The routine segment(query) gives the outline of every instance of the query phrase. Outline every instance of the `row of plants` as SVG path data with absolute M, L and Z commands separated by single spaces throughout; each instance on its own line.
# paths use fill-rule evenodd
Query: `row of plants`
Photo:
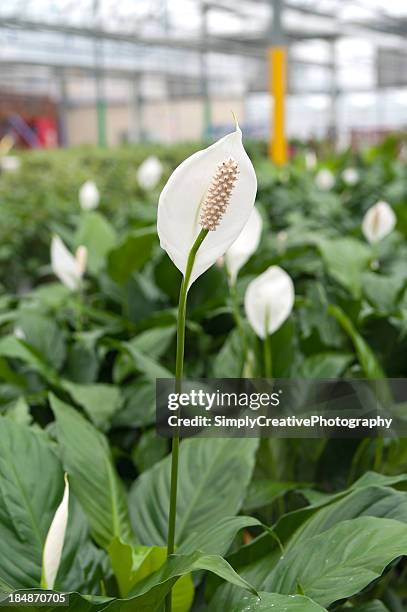
M 70 610 L 158 610 L 173 587 L 173 610 L 346 610 L 399 612 L 405 604 L 405 565 L 400 559 L 407 551 L 406 446 L 403 440 L 186 440 L 181 443 L 175 555 L 166 560 L 170 481 L 169 443 L 155 434 L 155 379 L 174 376 L 178 292 L 182 276 L 158 244 L 156 224 L 159 191 L 176 163 L 197 147 L 186 149 L 62 152 L 24 156 L 20 169 L 0 175 L 1 213 L 4 217 L 4 287 L 0 303 L 0 409 L 2 413 L 0 433 L 0 590 L 32 589 L 41 585 L 72 593 Z M 407 173 L 399 141 L 391 140 L 358 156 L 350 153 L 318 159 L 300 152 L 287 168 L 276 169 L 263 156 L 260 144 L 249 148 L 258 179 L 257 203 L 249 231 L 189 289 L 186 328 L 185 376 L 194 377 L 274 376 L 288 378 L 379 378 L 404 376 L 407 314 L 406 231 Z M 45 573 L 46 544 L 57 508 L 66 507 L 67 532 L 57 573 Z M 261 299 L 275 303 L 276 285 L 280 298 L 268 326 L 268 352 L 264 350 L 263 315 L 250 305 Z M 149 154 L 146 176 L 136 170 Z M 77 175 L 67 163 L 68 158 L 82 170 Z M 64 473 L 69 476 L 63 503 Z M 87 154 L 90 168 L 79 163 Z

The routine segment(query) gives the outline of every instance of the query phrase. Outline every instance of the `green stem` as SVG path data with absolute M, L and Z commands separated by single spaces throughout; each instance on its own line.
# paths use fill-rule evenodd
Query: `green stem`
M 265 316 L 265 336 L 263 344 L 264 366 L 264 372 L 265 378 L 272 378 L 273 373 L 272 369 L 272 355 L 271 336 L 272 335 L 268 333 L 269 313 L 267 309 Z
M 176 393 L 180 393 L 183 373 L 184 356 L 186 309 L 187 297 L 191 275 L 196 255 L 198 250 L 209 231 L 203 228 L 198 235 L 189 253 L 185 274 L 181 285 L 179 299 L 177 329 L 177 344 L 175 378 L 175 387 Z M 176 514 L 177 498 L 178 472 L 179 458 L 180 438 L 178 433 L 173 436 L 172 445 L 171 472 L 170 497 L 170 503 L 168 523 L 167 550 L 167 558 L 174 553 L 175 547 Z M 172 592 L 170 591 L 167 596 L 165 602 L 165 612 L 171 612 L 172 608 Z M 179 416 L 179 408 L 175 414 Z
M 268 333 L 263 342 L 264 360 L 264 370 L 265 378 L 271 379 L 273 374 L 272 369 L 272 354 L 271 339 L 271 335 Z
M 243 351 L 243 364 L 246 364 L 246 360 L 248 355 L 248 345 L 246 336 L 242 320 L 240 313 L 240 308 L 238 296 L 235 283 L 231 279 L 229 283 L 229 288 L 231 297 L 232 305 L 233 316 L 235 320 L 236 325 L 240 335 Z

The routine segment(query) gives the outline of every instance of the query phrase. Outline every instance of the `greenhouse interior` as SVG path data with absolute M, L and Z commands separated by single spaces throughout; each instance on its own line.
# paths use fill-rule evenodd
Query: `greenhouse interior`
M 95 612 L 406 612 L 407 602 L 407 1 L 393 0 L 3 0 L 0 11 L 0 609 Z

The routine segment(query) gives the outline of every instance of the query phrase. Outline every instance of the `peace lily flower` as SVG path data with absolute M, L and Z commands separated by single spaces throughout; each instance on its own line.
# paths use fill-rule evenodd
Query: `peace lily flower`
M 261 216 L 257 209 L 253 208 L 249 218 L 241 233 L 225 254 L 225 262 L 229 275 L 231 284 L 235 283 L 239 271 L 256 251 L 260 241 L 263 223 Z
M 253 166 L 242 145 L 242 132 L 236 124 L 236 130 L 207 148 L 192 155 L 179 165 L 170 177 L 162 192 L 159 200 L 157 226 L 161 246 L 168 254 L 176 266 L 185 277 L 189 254 L 200 232 L 206 230 L 204 245 L 197 250 L 189 280 L 188 286 L 192 283 L 225 253 L 241 233 L 253 209 L 257 186 L 257 181 Z
M 143 189 L 148 190 L 154 189 L 160 180 L 162 175 L 163 169 L 162 165 L 159 159 L 155 156 L 150 156 L 145 159 L 139 167 L 137 171 L 137 179 L 139 184 Z
M 371 243 L 375 243 L 381 240 L 392 232 L 396 224 L 396 217 L 390 205 L 384 201 L 379 201 L 367 211 L 363 219 L 362 226 L 362 231 L 366 239 Z
M 69 481 L 65 473 L 65 487 L 62 500 L 56 511 L 47 535 L 43 551 L 41 587 L 47 589 L 53 590 L 61 559 L 67 526 L 68 518 L 69 496 Z
M 83 210 L 92 210 L 98 207 L 100 198 L 99 190 L 94 182 L 90 180 L 86 180 L 82 185 L 79 191 L 79 199 L 80 205 Z
M 324 191 L 328 191 L 333 188 L 335 182 L 335 178 L 333 173 L 327 168 L 322 168 L 317 174 L 315 178 L 316 185 L 319 189 Z
M 305 165 L 307 169 L 308 170 L 312 170 L 316 167 L 317 163 L 317 157 L 315 152 L 311 150 L 307 150 L 305 153 Z
M 267 336 L 272 334 L 284 323 L 291 313 L 294 303 L 295 296 L 294 287 L 291 277 L 279 266 L 271 266 L 248 285 L 245 296 L 244 304 L 247 317 L 252 328 L 259 337 L 264 340 Z
M 359 177 L 360 179 L 359 173 L 357 169 L 352 167 L 350 167 L 345 169 L 342 173 L 342 178 L 345 183 L 350 186 L 354 186 L 355 185 L 359 182 Z
M 52 239 L 51 248 L 51 265 L 54 273 L 70 290 L 77 290 L 80 286 L 84 274 L 86 269 L 87 255 L 87 250 L 85 246 L 79 246 L 76 251 L 75 256 L 71 254 L 59 236 L 55 235 Z
M 21 161 L 18 157 L 11 155 L 7 155 L 0 157 L 0 165 L 2 170 L 5 171 L 10 172 L 14 172 L 18 171 L 21 165 Z

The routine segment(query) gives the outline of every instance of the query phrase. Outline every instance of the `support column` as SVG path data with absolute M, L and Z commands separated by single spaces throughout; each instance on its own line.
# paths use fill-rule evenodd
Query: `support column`
M 106 136 L 106 113 L 107 109 L 103 76 L 103 41 L 96 38 L 95 37 L 93 45 L 96 94 L 97 133 L 99 146 L 106 146 L 107 141 Z M 93 0 L 93 17 L 96 26 L 98 20 L 99 0 Z
M 207 61 L 208 47 L 208 17 L 209 7 L 205 2 L 205 0 L 201 0 L 201 34 L 202 50 L 200 56 L 201 89 L 201 95 L 203 103 L 203 124 L 202 137 L 204 141 L 210 137 L 212 123 L 211 110 L 211 105 L 209 88 L 208 67 Z
M 283 0 L 272 0 L 273 14 L 270 31 L 270 46 L 268 50 L 268 68 L 269 90 L 272 105 L 270 121 L 269 152 L 269 157 L 275 163 L 279 165 L 284 165 L 288 159 L 288 155 L 285 124 L 285 102 L 287 83 L 287 49 L 285 45 L 285 38 L 282 25 L 282 18 Z
M 59 68 L 56 72 L 56 79 L 59 85 L 59 110 L 58 114 L 59 142 L 60 146 L 65 147 L 69 146 L 69 138 L 67 126 L 68 122 L 68 117 L 67 119 L 69 105 L 65 69 Z

